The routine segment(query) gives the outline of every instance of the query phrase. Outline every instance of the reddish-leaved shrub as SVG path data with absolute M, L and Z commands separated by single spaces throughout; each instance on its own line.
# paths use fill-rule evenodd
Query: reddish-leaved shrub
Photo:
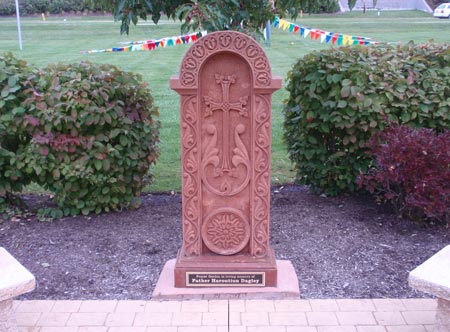
M 450 131 L 446 130 L 439 134 L 433 129 L 422 128 L 418 129 L 404 126 L 390 126 L 374 135 L 368 142 L 369 154 L 375 158 L 375 165 L 365 174 L 361 174 L 358 183 L 360 187 L 364 187 L 370 192 L 376 195 L 378 199 L 392 203 L 401 213 L 415 220 L 424 220 L 430 222 L 448 223 L 450 215 Z

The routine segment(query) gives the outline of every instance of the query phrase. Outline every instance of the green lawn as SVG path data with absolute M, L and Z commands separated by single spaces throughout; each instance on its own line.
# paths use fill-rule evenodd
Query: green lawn
M 146 81 L 150 83 L 156 104 L 159 108 L 162 125 L 161 136 L 161 155 L 154 169 L 155 180 L 149 191 L 179 191 L 181 186 L 180 171 L 180 159 L 179 102 L 178 95 L 168 88 L 169 78 L 177 73 L 183 55 L 189 46 L 185 45 L 163 48 L 148 52 L 81 54 L 81 50 L 110 48 L 116 46 L 118 41 L 138 40 L 167 37 L 180 34 L 180 26 L 178 22 L 163 20 L 158 25 L 148 22 L 143 22 L 131 28 L 129 36 L 119 36 L 119 23 L 114 23 L 112 17 L 69 17 L 48 17 L 45 23 L 39 17 L 22 19 L 23 51 L 19 51 L 16 22 L 14 18 L 0 18 L 0 50 L 9 51 L 32 64 L 41 67 L 53 62 L 78 62 L 84 60 L 100 63 L 107 63 L 118 65 L 121 69 L 140 73 Z M 430 14 L 419 12 L 382 12 L 379 17 L 375 11 L 371 11 L 366 14 L 358 13 L 351 13 L 339 15 L 317 15 L 307 16 L 294 22 L 309 27 L 351 35 L 370 37 L 381 42 L 393 43 L 410 41 L 423 42 L 432 39 L 437 42 L 448 42 L 450 34 L 450 20 L 435 19 Z M 333 46 L 302 38 L 287 31 L 272 29 L 271 47 L 263 45 L 271 62 L 273 73 L 285 79 L 290 68 L 297 59 L 314 50 L 325 49 Z M 287 97 L 285 89 L 275 92 L 273 103 L 272 183 L 293 182 L 294 174 L 282 140 L 282 101 Z

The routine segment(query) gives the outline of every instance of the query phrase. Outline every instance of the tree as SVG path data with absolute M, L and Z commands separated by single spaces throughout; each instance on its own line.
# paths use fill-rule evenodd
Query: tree
M 348 5 L 351 12 L 356 4 L 357 0 L 348 0 Z
M 259 1 L 243 0 L 90 0 L 101 5 L 102 9 L 111 11 L 116 21 L 121 21 L 120 32 L 128 34 L 131 23 L 136 24 L 140 18 L 146 20 L 149 15 L 154 23 L 157 24 L 163 13 L 170 18 L 182 21 L 182 33 L 191 30 L 204 29 L 211 31 L 224 30 L 228 29 L 245 31 L 249 33 L 260 33 L 266 21 L 274 19 L 275 15 L 283 16 L 288 15 L 295 18 L 300 11 L 308 13 L 316 12 L 319 7 L 321 0 L 263 0 Z

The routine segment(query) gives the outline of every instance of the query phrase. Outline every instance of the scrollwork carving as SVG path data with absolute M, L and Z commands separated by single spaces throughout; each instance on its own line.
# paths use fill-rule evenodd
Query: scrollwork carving
M 197 132 L 196 127 L 198 122 L 197 115 L 197 107 L 196 96 L 188 96 L 182 103 L 181 126 L 182 130 L 183 144 L 182 154 L 183 164 L 182 174 L 183 180 L 183 187 L 182 191 L 183 199 L 183 228 L 184 254 L 190 256 L 196 256 L 200 255 L 200 220 L 198 192 L 198 171 L 199 161 L 198 163 Z
M 263 257 L 268 253 L 269 239 L 269 218 L 270 196 L 269 187 L 270 189 L 270 142 L 271 138 L 270 127 L 270 102 L 263 96 L 256 96 L 256 110 L 254 126 L 255 126 L 254 157 L 254 220 L 253 226 L 254 230 L 251 247 L 253 255 L 257 257 Z

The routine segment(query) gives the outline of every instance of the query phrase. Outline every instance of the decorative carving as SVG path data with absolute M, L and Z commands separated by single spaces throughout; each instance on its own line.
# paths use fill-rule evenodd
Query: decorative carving
M 247 41 L 239 36 L 237 36 L 234 41 L 234 45 L 237 50 L 241 50 L 242 49 L 247 45 Z
M 269 191 L 270 185 L 270 143 L 271 139 L 270 126 L 270 102 L 263 96 L 256 96 L 255 128 L 254 153 L 254 202 L 253 235 L 251 247 L 252 254 L 257 257 L 264 257 L 267 253 L 269 242 L 269 221 L 270 195 Z
M 205 41 L 205 45 L 207 49 L 212 50 L 214 50 L 217 46 L 217 42 L 216 38 L 210 38 Z
M 196 43 L 193 48 L 192 53 L 196 58 L 203 58 L 205 56 L 206 52 L 206 51 L 202 44 Z
M 219 38 L 220 45 L 224 48 L 228 48 L 232 41 L 232 37 L 228 34 L 222 34 Z
M 180 74 L 182 85 L 189 87 L 194 87 L 198 85 L 198 70 L 209 56 L 219 52 L 230 52 L 239 54 L 246 57 L 245 59 L 251 67 L 256 69 L 254 75 L 254 79 L 257 86 L 265 87 L 270 85 L 271 79 L 271 70 L 268 62 L 264 55 L 263 51 L 257 42 L 250 37 L 232 32 L 221 32 L 219 37 L 209 35 L 198 40 L 187 52 Z M 186 73 L 193 74 L 195 75 L 186 75 Z
M 246 50 L 247 57 L 254 58 L 258 56 L 260 52 L 259 51 L 259 47 L 258 47 L 255 45 L 249 45 Z
M 259 84 L 263 86 L 269 85 L 270 83 L 270 78 L 267 72 L 258 72 L 256 76 L 256 79 Z
M 197 132 L 196 128 L 197 124 L 197 100 L 196 96 L 190 96 L 185 98 L 182 104 L 183 110 L 181 122 L 182 131 L 183 157 L 183 167 L 182 171 L 183 181 L 183 188 L 182 192 L 183 198 L 183 226 L 185 254 L 191 256 L 198 256 L 201 252 L 200 229 L 200 219 L 198 193 L 198 165 Z
M 214 111 L 222 111 L 223 115 L 222 120 L 222 149 L 217 149 L 217 128 L 212 124 L 206 125 L 206 132 L 209 138 L 204 146 L 204 150 L 202 156 L 203 181 L 206 187 L 212 192 L 218 195 L 224 195 L 229 196 L 234 195 L 243 190 L 247 185 L 250 179 L 250 159 L 246 148 L 240 137 L 246 130 L 245 125 L 239 123 L 233 130 L 230 119 L 230 111 L 238 111 L 240 116 L 247 117 L 249 116 L 246 106 L 248 101 L 248 96 L 239 97 L 239 102 L 231 102 L 229 94 L 230 90 L 230 85 L 236 83 L 236 75 L 226 76 L 215 74 L 216 84 L 220 84 L 222 89 L 222 102 L 213 101 L 210 96 L 204 96 L 205 106 L 205 117 L 211 117 Z M 214 178 L 221 178 L 219 188 L 211 184 L 208 178 L 207 168 L 209 164 L 214 167 Z M 246 173 L 244 180 L 234 186 L 232 185 L 242 172 Z M 234 129 L 234 140 L 235 148 L 230 152 L 230 139 Z M 221 151 L 221 164 L 219 167 L 219 151 Z M 238 167 L 243 164 L 243 168 Z
M 266 58 L 262 57 L 258 57 L 255 61 L 254 65 L 256 69 L 261 70 L 266 70 L 268 67 L 268 63 Z
M 194 74 L 190 72 L 184 72 L 182 75 L 182 83 L 187 86 L 190 86 L 195 84 L 196 82 L 196 78 Z
M 206 217 L 202 227 L 202 237 L 205 244 L 211 251 L 221 255 L 231 255 L 240 252 L 248 243 L 250 236 L 250 227 L 248 222 L 239 210 L 227 208 L 223 208 L 215 211 L 210 215 Z
M 184 63 L 184 68 L 185 68 L 192 71 L 192 70 L 196 69 L 197 65 L 197 63 L 195 59 L 191 57 L 190 57 L 186 59 Z

